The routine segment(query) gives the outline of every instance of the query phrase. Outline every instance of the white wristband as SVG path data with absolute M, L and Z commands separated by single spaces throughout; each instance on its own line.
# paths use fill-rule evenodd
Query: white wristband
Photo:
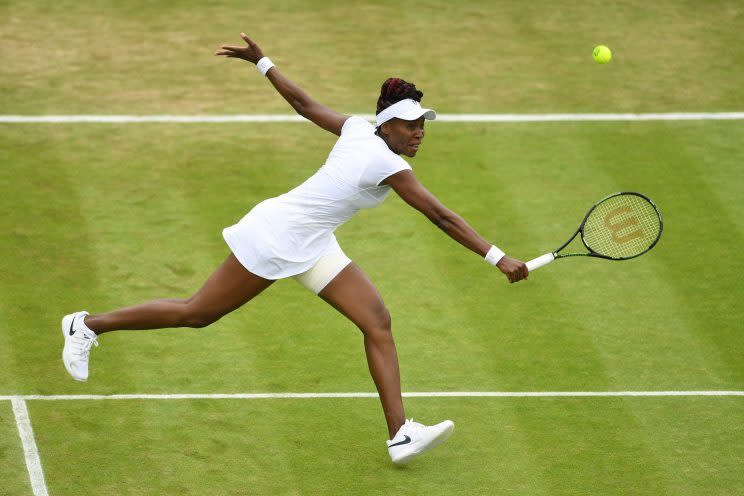
M 264 57 L 259 60 L 256 64 L 256 66 L 259 71 L 265 77 L 269 69 L 275 66 L 271 60 L 267 57 L 264 56 Z
M 495 246 L 491 246 L 490 250 L 488 252 L 485 257 L 485 261 L 495 266 L 505 255 L 505 253 Z

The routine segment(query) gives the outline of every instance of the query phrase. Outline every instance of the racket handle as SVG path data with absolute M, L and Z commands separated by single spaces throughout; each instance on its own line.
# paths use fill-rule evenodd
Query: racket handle
M 555 259 L 554 253 L 548 253 L 527 262 L 525 263 L 530 273 L 534 270 L 550 263 Z

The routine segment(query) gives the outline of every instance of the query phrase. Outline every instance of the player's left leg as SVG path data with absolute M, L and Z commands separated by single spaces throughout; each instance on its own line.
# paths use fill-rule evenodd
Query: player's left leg
M 392 461 L 397 464 L 404 464 L 419 455 L 439 445 L 449 437 L 455 425 L 448 420 L 432 426 L 428 426 L 405 419 L 401 391 L 399 367 L 396 349 L 392 334 L 390 315 L 377 289 L 360 268 L 353 263 L 349 263 L 317 294 L 357 325 L 364 335 L 364 343 L 369 369 L 378 391 L 387 422 L 390 438 L 387 445 Z
M 405 416 L 401 394 L 399 365 L 391 325 L 391 317 L 377 289 L 357 265 L 351 262 L 329 283 L 320 291 L 319 296 L 348 318 L 360 329 L 364 336 L 364 346 L 370 372 L 379 394 L 391 439 L 405 422 Z

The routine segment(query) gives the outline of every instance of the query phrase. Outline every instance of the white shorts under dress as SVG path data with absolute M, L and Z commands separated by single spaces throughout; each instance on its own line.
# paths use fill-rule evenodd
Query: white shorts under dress
M 312 290 L 317 293 L 319 283 L 324 286 L 350 262 L 341 249 L 334 234 L 335 229 L 348 220 L 361 208 L 372 208 L 383 202 L 391 187 L 379 184 L 392 174 L 411 168 L 406 161 L 391 151 L 383 140 L 374 134 L 375 128 L 361 117 L 350 117 L 343 125 L 341 134 L 324 165 L 306 181 L 289 192 L 258 204 L 236 224 L 223 230 L 223 237 L 237 259 L 252 273 L 273 280 L 295 276 L 302 282 L 301 274 L 307 273 L 323 258 L 330 255 L 334 262 L 326 263 L 331 269 L 326 268 Z M 323 281 L 333 271 L 331 278 Z

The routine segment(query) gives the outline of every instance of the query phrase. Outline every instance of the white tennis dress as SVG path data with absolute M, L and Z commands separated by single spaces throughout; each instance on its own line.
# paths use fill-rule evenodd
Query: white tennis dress
M 258 204 L 236 224 L 223 230 L 223 237 L 237 259 L 251 272 L 267 279 L 279 279 L 306 272 L 326 253 L 341 250 L 333 232 L 362 208 L 372 208 L 381 203 L 390 191 L 390 187 L 379 183 L 394 173 L 411 168 L 407 162 L 389 149 L 385 142 L 374 134 L 375 128 L 362 117 L 350 117 L 343 125 L 340 136 L 322 167 L 306 181 L 287 193 L 264 201 Z

